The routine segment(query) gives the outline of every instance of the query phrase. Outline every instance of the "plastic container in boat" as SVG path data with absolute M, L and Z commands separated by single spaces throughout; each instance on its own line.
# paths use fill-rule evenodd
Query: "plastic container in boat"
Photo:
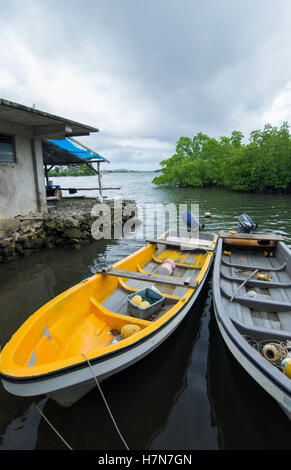
M 151 288 L 146 288 L 129 295 L 127 298 L 128 302 L 128 313 L 135 317 L 143 319 L 147 319 L 149 317 L 153 314 L 158 312 L 162 306 L 165 299 L 165 297 L 161 294 L 155 290 Z M 142 308 L 130 300 L 137 295 L 141 296 L 143 301 L 145 300 L 149 302 L 150 304 L 147 308 Z
M 156 274 L 164 275 L 168 275 L 168 276 L 172 275 L 176 265 L 175 264 L 172 260 L 167 259 L 160 265 L 156 271 Z

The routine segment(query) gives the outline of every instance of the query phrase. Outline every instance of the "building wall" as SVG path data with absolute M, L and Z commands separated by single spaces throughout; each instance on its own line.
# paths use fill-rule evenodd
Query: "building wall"
M 6 219 L 20 215 L 27 215 L 30 211 L 35 212 L 46 209 L 45 182 L 43 168 L 43 158 L 40 138 L 34 141 L 35 155 L 35 164 L 34 164 L 31 139 L 27 137 L 16 136 L 15 141 L 16 163 L 10 164 L 0 164 L 0 220 Z

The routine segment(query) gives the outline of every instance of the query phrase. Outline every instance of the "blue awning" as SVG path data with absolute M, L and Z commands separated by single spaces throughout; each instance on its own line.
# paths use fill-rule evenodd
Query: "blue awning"
M 86 149 L 80 145 L 78 143 L 74 142 L 68 138 L 65 138 L 65 140 L 46 139 L 46 141 L 51 143 L 59 148 L 64 150 L 65 152 L 69 152 L 74 155 L 80 158 L 81 159 L 99 161 L 108 162 L 108 160 L 104 157 L 102 157 L 98 152 L 94 153 L 91 151 Z

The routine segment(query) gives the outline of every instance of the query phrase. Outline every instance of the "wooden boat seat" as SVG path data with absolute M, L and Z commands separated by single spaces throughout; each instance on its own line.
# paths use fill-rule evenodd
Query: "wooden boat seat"
M 291 312 L 291 304 L 286 302 L 272 301 L 266 299 L 259 295 L 255 298 L 244 296 L 238 296 L 238 295 L 234 297 L 233 302 L 237 302 L 241 304 L 241 305 L 245 305 L 256 310 L 261 310 L 267 312 L 282 312 L 286 311 Z M 224 298 L 230 299 L 232 295 L 228 294 L 221 286 L 221 293 Z
M 247 265 L 243 265 L 238 263 L 232 263 L 228 261 L 223 257 L 221 257 L 222 264 L 223 264 L 229 267 L 234 268 L 243 269 L 247 271 L 248 270 L 250 271 L 258 269 L 260 271 L 268 272 L 271 271 L 282 271 L 286 269 L 287 263 L 282 264 L 281 266 L 275 267 L 269 267 L 263 266 L 263 267 Z
M 179 247 L 184 250 L 191 251 L 195 250 L 206 251 L 214 251 L 214 248 L 211 247 L 212 241 L 209 241 L 197 239 L 185 238 L 185 239 L 177 237 L 171 237 L 173 238 L 163 239 L 148 239 L 147 241 L 148 243 L 157 244 L 162 244 L 175 247 Z M 192 242 L 195 240 L 195 243 Z
M 164 239 L 172 243 L 177 243 L 178 246 L 182 244 L 189 244 L 190 246 L 194 245 L 196 248 L 196 246 L 208 248 L 211 248 L 213 241 L 214 240 L 208 240 L 200 238 L 195 237 L 182 237 L 168 236 Z
M 275 330 L 264 326 L 257 327 L 253 325 L 247 325 L 230 315 L 231 320 L 237 328 L 242 335 L 249 336 L 258 341 L 267 340 L 273 340 L 275 339 L 283 341 L 290 339 L 290 331 Z
M 137 292 L 141 289 L 130 286 L 122 281 L 120 278 L 118 281 L 120 287 L 124 290 L 130 293 Z M 184 296 L 180 296 L 172 295 L 162 292 L 161 293 L 165 298 L 170 300 L 177 301 L 182 300 L 180 299 Z
M 221 237 L 219 238 L 227 239 L 231 238 L 232 239 L 250 240 L 269 241 L 284 241 L 284 238 L 280 235 L 279 235 L 272 233 L 247 233 L 239 232 L 231 233 L 228 231 L 221 231 L 219 235 Z
M 182 256 L 177 256 L 177 258 L 173 257 L 169 258 L 170 259 L 174 262 L 176 267 L 193 269 L 200 270 L 202 265 L 204 261 L 199 261 L 194 263 L 196 264 L 191 264 L 187 262 L 185 262 L 189 256 L 188 254 L 183 261 L 183 262 L 176 261 L 176 259 L 180 259 L 181 257 Z M 160 258 L 157 256 L 153 256 L 152 259 L 153 262 L 158 264 L 162 264 L 165 260 L 168 257 Z M 201 255 L 197 254 L 199 260 L 201 256 L 206 256 L 207 254 L 208 253 Z M 193 253 L 192 256 L 193 258 Z
M 263 288 L 287 288 L 291 287 L 291 282 L 285 282 L 268 281 L 253 279 L 249 279 L 246 283 L 246 285 Z M 222 271 L 221 272 L 221 276 L 225 279 L 231 282 L 240 283 L 244 282 L 245 278 L 239 277 L 234 277 L 229 275 Z M 268 272 L 268 269 L 264 270 Z
M 148 273 L 143 273 L 134 271 L 130 271 L 119 269 L 112 268 L 112 266 L 105 268 L 100 269 L 97 273 L 104 275 L 116 276 L 120 278 L 132 279 L 152 282 L 157 283 L 167 284 L 180 287 L 197 288 L 198 283 L 190 277 L 183 278 L 160 275 Z
M 99 317 L 102 316 L 110 324 L 111 328 L 120 328 L 123 324 L 127 323 L 136 324 L 144 328 L 152 324 L 152 321 L 144 320 L 139 318 L 121 314 L 113 312 L 109 310 L 105 307 L 93 297 L 90 297 L 91 308 L 93 312 L 97 312 Z

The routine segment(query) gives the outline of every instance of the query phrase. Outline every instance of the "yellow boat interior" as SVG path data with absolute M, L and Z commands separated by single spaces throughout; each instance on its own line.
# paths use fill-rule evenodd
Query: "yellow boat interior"
M 150 243 L 113 265 L 112 269 L 129 271 L 144 274 L 146 279 L 136 279 L 99 273 L 85 280 L 54 298 L 29 317 L 13 336 L 2 351 L 0 358 L 0 372 L 8 377 L 31 377 L 56 371 L 85 361 L 84 353 L 89 360 L 136 342 L 155 330 L 177 313 L 187 302 L 197 288 L 178 284 L 185 278 L 196 281 L 197 287 L 205 276 L 214 253 L 217 240 L 217 234 L 203 232 L 198 235 L 202 245 L 188 250 L 182 249 L 178 246 L 169 246 L 165 244 Z M 163 304 L 157 313 L 146 319 L 139 318 L 128 313 L 128 295 L 152 286 L 158 289 L 165 298 Z M 156 273 L 165 259 L 175 262 L 175 268 L 171 276 L 155 274 L 164 282 L 154 282 L 146 277 Z M 138 332 L 117 342 L 113 341 L 124 325 L 136 325 Z M 167 282 L 170 276 L 173 282 L 177 281 L 177 285 Z M 170 232 L 165 232 L 166 239 Z

